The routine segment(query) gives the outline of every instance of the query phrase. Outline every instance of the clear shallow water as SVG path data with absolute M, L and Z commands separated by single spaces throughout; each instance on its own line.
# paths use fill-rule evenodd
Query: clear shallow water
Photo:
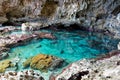
M 21 46 L 16 47 L 11 49 L 11 52 L 12 56 L 10 57 L 14 57 L 18 56 L 22 59 L 26 59 L 30 57 L 41 53 L 44 54 L 48 54 L 56 56 L 64 59 L 68 62 L 70 63 L 84 58 L 94 58 L 99 55 L 102 54 L 106 53 L 114 49 L 116 49 L 116 46 L 118 42 L 119 41 L 111 38 L 111 37 L 100 34 L 93 33 L 82 31 L 69 32 L 65 31 L 57 31 L 59 32 L 51 31 L 46 31 L 47 32 L 51 32 L 58 38 L 54 40 L 45 39 L 35 40 L 34 40 L 29 43 L 29 44 Z M 11 34 L 21 34 L 21 32 L 14 32 Z M 42 30 L 44 31 L 46 30 Z
M 58 38 L 54 40 L 45 39 L 33 40 L 29 43 L 29 44 L 12 48 L 10 52 L 10 56 L 9 58 L 19 57 L 21 59 L 18 65 L 18 69 L 17 71 L 25 69 L 22 67 L 22 63 L 28 58 L 32 56 L 34 56 L 41 53 L 43 54 L 47 54 L 56 56 L 60 58 L 62 58 L 66 60 L 66 62 L 70 63 L 84 58 L 94 58 L 101 54 L 104 54 L 112 50 L 117 49 L 117 45 L 119 41 L 120 40 L 116 40 L 108 36 L 103 35 L 98 33 L 93 33 L 82 31 L 76 31 L 72 32 L 62 31 L 54 32 L 56 31 L 41 30 L 44 32 L 51 32 Z M 46 73 L 41 72 L 39 71 L 42 76 L 44 76 L 45 80 L 49 80 L 49 76 L 54 72 L 55 73 L 59 73 L 65 67 L 63 67 L 53 71 L 49 71 Z M 25 34 L 23 33 L 19 31 L 20 32 L 13 32 L 10 34 Z M 31 33 L 26 33 L 29 34 Z M 26 68 L 29 69 L 31 68 Z

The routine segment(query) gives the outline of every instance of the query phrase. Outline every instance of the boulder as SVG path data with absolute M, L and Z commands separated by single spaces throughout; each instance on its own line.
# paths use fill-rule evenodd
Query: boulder
M 118 16 L 111 15 L 107 18 L 103 27 L 108 31 L 114 34 L 114 38 L 120 38 L 120 26 L 119 28 L 120 24 L 120 21 L 119 20 L 120 14 L 116 15 Z
M 30 66 L 31 68 L 40 70 L 41 71 L 47 71 L 49 69 L 53 70 L 57 68 L 58 68 L 59 65 L 60 67 L 63 62 L 63 60 L 53 56 L 49 55 L 41 54 L 39 54 L 35 56 L 26 60 L 23 64 L 24 67 Z
M 23 30 L 21 31 L 29 31 L 38 30 L 47 26 L 44 25 L 40 22 L 28 22 L 26 23 L 22 23 L 21 29 Z

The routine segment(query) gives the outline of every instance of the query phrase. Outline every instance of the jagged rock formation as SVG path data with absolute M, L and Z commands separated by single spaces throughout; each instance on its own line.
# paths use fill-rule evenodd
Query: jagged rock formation
M 8 20 L 9 21 L 13 22 L 16 21 L 34 21 L 38 20 L 44 22 L 44 23 L 53 24 L 57 22 L 61 22 L 73 21 L 77 21 L 80 25 L 88 27 L 88 28 L 96 30 L 97 29 L 104 29 L 104 24 L 106 23 L 106 19 L 108 19 L 108 17 L 112 15 L 117 16 L 118 13 L 120 13 L 120 8 L 119 10 L 120 4 L 120 0 L 85 0 L 32 0 L 1 0 L 0 3 L 0 23 L 2 23 Z M 110 26 L 108 25 L 107 25 L 108 27 Z
M 85 60 L 87 59 L 76 61 L 78 62 L 75 62 L 70 65 L 62 71 L 62 72 L 52 79 L 50 80 L 119 80 L 120 78 L 120 58 L 119 60 L 120 56 L 120 51 L 113 51 L 111 52 L 105 56 L 101 58 L 90 60 Z
M 14 25 L 18 23 L 29 22 L 35 22 L 37 21 L 40 25 L 44 26 L 48 26 L 52 24 L 64 24 L 66 27 L 67 25 L 76 23 L 80 25 L 79 27 L 83 26 L 89 30 L 94 31 L 103 30 L 108 33 L 112 33 L 116 36 L 114 37 L 120 38 L 120 0 L 0 0 L 0 24 L 6 25 L 7 24 Z M 119 74 L 120 76 L 120 54 L 116 56 L 111 57 L 107 58 L 107 59 L 95 61 L 97 60 L 90 61 L 92 60 L 82 60 L 74 63 L 67 68 L 62 73 L 55 77 L 55 80 L 60 80 L 58 79 L 65 80 L 73 80 L 77 79 L 86 80 L 118 80 L 120 79 Z M 0 39 L 1 43 L 0 45 L 1 49 L 0 53 L 5 50 L 6 51 L 10 49 L 5 48 L 3 47 L 7 45 L 5 44 L 14 45 L 18 43 L 18 42 L 25 41 L 40 35 L 36 34 L 38 35 L 32 35 L 28 36 L 24 35 L 18 36 L 1 37 Z M 8 29 L 2 29 L 1 32 L 4 33 L 10 30 Z M 7 68 L 10 66 L 8 62 L 4 67 Z M 30 29 L 34 30 L 33 26 L 30 23 Z M 23 27 L 23 30 L 25 30 L 28 28 Z M 4 56 L 1 53 L 2 58 L 0 58 L 1 60 Z M 20 75 L 16 77 L 15 78 L 16 80 Z M 43 37 L 50 36 L 48 35 L 44 36 L 41 37 Z M 1 79 L 3 77 L 1 76 L 0 76 Z M 5 70 L 1 71 L 4 72 Z M 54 63 L 53 68 L 55 64 Z M 24 79 L 24 78 L 25 77 L 21 78 Z M 118 47 L 119 49 L 119 44 Z M 37 79 L 39 78 L 34 78 Z
M 25 71 L 24 69 L 23 71 L 15 72 L 16 71 L 11 71 L 0 74 L 0 79 L 3 80 L 45 80 L 38 72 L 31 70 L 27 70 Z

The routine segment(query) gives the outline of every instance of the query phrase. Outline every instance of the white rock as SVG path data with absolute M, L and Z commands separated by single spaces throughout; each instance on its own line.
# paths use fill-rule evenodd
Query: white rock
M 120 22 L 120 13 L 118 14 L 116 19 Z
M 31 22 L 29 23 L 23 23 L 21 27 L 22 31 L 30 31 L 37 30 L 44 27 L 42 23 L 38 22 Z
M 119 51 L 120 49 L 120 41 L 118 45 L 117 46 Z

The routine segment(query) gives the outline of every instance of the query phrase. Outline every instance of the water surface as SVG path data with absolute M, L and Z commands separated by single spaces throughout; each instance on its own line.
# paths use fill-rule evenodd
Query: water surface
M 46 39 L 34 40 L 29 43 L 29 44 L 21 46 L 16 47 L 11 49 L 11 54 L 14 54 L 11 57 L 19 56 L 22 59 L 26 59 L 30 57 L 41 53 L 44 54 L 48 54 L 56 56 L 64 59 L 68 62 L 70 63 L 84 58 L 94 58 L 99 55 L 102 54 L 104 54 L 112 50 L 116 49 L 116 46 L 118 42 L 118 40 L 113 39 L 109 36 L 103 35 L 103 34 L 87 32 L 83 31 L 75 31 L 71 32 L 65 31 L 53 31 L 43 30 L 43 32 L 50 32 L 54 34 L 57 38 L 53 40 Z M 20 32 L 14 32 L 11 34 L 23 34 Z

